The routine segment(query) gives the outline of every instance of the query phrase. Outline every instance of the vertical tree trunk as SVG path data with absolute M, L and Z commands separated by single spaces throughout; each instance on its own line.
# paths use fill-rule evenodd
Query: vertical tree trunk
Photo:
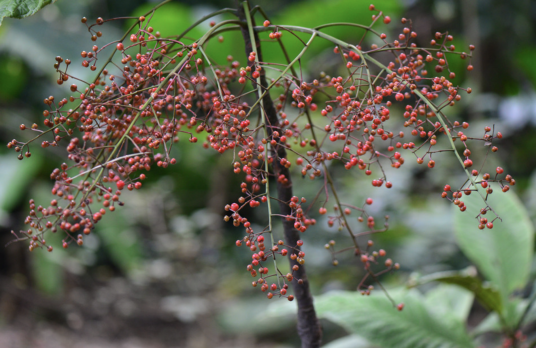
M 294 273 L 294 278 L 292 282 L 294 293 L 298 306 L 298 321 L 297 328 L 302 344 L 302 348 L 315 348 L 320 347 L 322 333 L 319 321 L 318 321 L 313 303 L 313 298 L 311 294 L 305 268 L 303 265 L 299 265 L 297 261 L 290 259 L 290 253 L 289 258 L 290 266 L 298 265 L 300 269 Z M 273 146 L 271 150 L 271 155 L 274 159 L 272 164 L 274 174 L 276 178 L 283 174 L 287 179 L 289 183 L 283 184 L 277 180 L 277 190 L 281 215 L 291 215 L 291 208 L 284 202 L 290 202 L 291 197 L 293 196 L 291 176 L 288 168 L 281 165 L 279 160 L 287 157 L 284 145 L 278 143 L 278 146 Z M 268 135 L 271 136 L 274 130 L 280 128 L 279 121 L 276 109 L 269 93 L 263 97 L 264 108 L 266 120 L 265 121 L 268 126 Z M 294 228 L 294 222 L 282 219 L 286 244 L 290 246 L 295 246 L 300 237 L 300 232 Z M 252 43 L 247 25 L 242 25 L 242 33 L 245 43 L 246 57 L 248 57 L 253 50 Z M 242 2 L 237 0 L 237 6 L 239 19 L 246 24 L 246 19 Z M 254 33 L 258 59 L 262 62 L 262 54 L 258 34 Z M 268 84 L 266 80 L 264 68 L 260 73 L 260 80 L 263 91 L 267 88 Z M 253 62 L 249 62 L 248 65 L 253 65 Z M 254 87 L 257 87 L 254 82 Z

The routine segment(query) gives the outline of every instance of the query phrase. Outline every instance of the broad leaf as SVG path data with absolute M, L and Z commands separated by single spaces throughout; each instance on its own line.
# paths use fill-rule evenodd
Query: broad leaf
M 318 315 L 339 324 L 351 333 L 361 336 L 373 344 L 386 348 L 457 348 L 474 347 L 462 321 L 448 313 L 436 313 L 433 305 L 430 309 L 421 295 L 416 290 L 407 292 L 389 292 L 396 302 L 402 302 L 406 305 L 402 311 L 398 311 L 382 293 L 377 293 L 370 296 L 363 296 L 359 293 L 353 292 L 334 292 L 316 297 L 315 304 Z
M 458 286 L 445 284 L 440 284 L 426 293 L 426 303 L 429 308 L 433 308 L 434 314 L 445 315 L 451 315 L 457 318 L 461 322 L 465 322 L 467 319 L 475 297 L 473 293 L 465 289 Z
M 0 3 L 0 26 L 4 17 L 8 17 L 21 19 L 22 18 L 30 16 L 34 14 L 45 6 L 53 3 L 58 0 L 1 0 Z
M 16 155 L 11 153 L 0 156 L 0 178 L 3 178 L 0 182 L 0 211 L 10 212 L 20 200 L 21 196 L 35 177 L 37 174 L 43 162 L 42 155 L 37 149 L 32 151 L 33 155 L 31 159 L 26 159 L 21 161 L 17 159 Z
M 124 210 L 115 212 L 113 217 L 102 220 L 96 227 L 99 237 L 101 237 L 104 245 L 114 262 L 126 273 L 133 270 L 138 266 L 141 259 L 141 254 L 140 243 L 138 243 L 137 236 L 131 225 L 131 220 L 127 218 Z
M 487 282 L 483 282 L 480 278 L 477 277 L 475 267 L 471 267 L 461 271 L 451 271 L 439 272 L 417 278 L 411 280 L 408 286 L 413 287 L 434 281 L 443 283 L 456 285 L 472 292 L 476 298 L 487 310 L 492 311 L 502 312 L 502 303 L 500 294 L 492 285 Z
M 374 348 L 377 346 L 372 346 L 367 340 L 359 336 L 355 335 L 349 335 L 333 341 L 328 344 L 323 346 L 323 348 Z
M 500 332 L 504 331 L 503 326 L 503 322 L 508 328 L 513 328 L 517 327 L 518 323 L 521 319 L 528 303 L 528 301 L 515 298 L 505 303 L 505 312 L 507 313 L 502 322 L 497 312 L 491 313 L 474 328 L 471 332 L 472 335 L 479 335 L 488 332 Z M 529 312 L 523 323 L 529 323 L 530 312 Z
M 503 221 L 496 220 L 492 229 L 478 229 L 478 221 L 474 218 L 479 214 L 479 210 L 483 203 L 481 198 L 476 193 L 462 198 L 467 207 L 467 212 L 455 212 L 454 229 L 459 246 L 465 254 L 479 269 L 482 273 L 500 291 L 503 303 L 513 290 L 522 288 L 528 280 L 531 264 L 534 239 L 534 229 L 526 210 L 518 198 L 513 192 L 503 193 L 499 191 L 488 196 L 488 204 L 499 214 Z M 493 218 L 494 213 L 490 212 L 483 217 Z

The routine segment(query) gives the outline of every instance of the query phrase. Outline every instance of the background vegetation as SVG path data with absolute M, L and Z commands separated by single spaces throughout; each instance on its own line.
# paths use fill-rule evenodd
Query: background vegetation
M 0 347 L 200 347 L 297 347 L 293 314 L 269 307 L 270 302 L 251 290 L 243 264 L 248 255 L 237 250 L 233 243 L 241 233 L 222 222 L 223 205 L 239 194 L 232 189 L 239 178 L 228 171 L 231 159 L 187 144 L 175 147 L 178 165 L 162 170 L 152 170 L 143 191 L 127 193 L 130 209 L 121 209 L 101 222 L 96 233 L 86 237 L 84 247 L 58 251 L 61 237 L 49 236 L 46 240 L 57 246 L 54 253 L 28 252 L 24 242 L 0 248 Z M 505 135 L 491 163 L 504 168 L 517 179 L 516 191 L 533 221 L 536 217 L 536 136 L 536 71 L 532 65 L 536 58 L 536 3 L 529 0 L 508 1 L 490 0 L 381 0 L 373 3 L 393 18 L 392 26 L 381 31 L 398 29 L 400 17 L 411 18 L 422 43 L 428 43 L 435 32 L 449 30 L 459 47 L 476 44 L 474 70 L 467 74 L 461 62 L 456 83 L 473 88 L 473 92 L 456 111 L 477 130 L 492 124 Z M 59 1 L 26 20 L 4 19 L 0 31 L 0 143 L 29 136 L 20 132 L 19 125 L 39 122 L 45 96 L 68 96 L 68 87 L 55 84 L 54 57 L 58 55 L 73 60 L 74 75 L 83 76 L 89 72 L 80 68 L 80 52 L 91 48 L 90 36 L 80 22 L 81 16 L 109 18 L 144 13 L 155 3 L 139 0 Z M 439 197 L 443 183 L 456 171 L 430 171 L 408 163 L 409 169 L 389 173 L 394 189 L 371 192 L 370 181 L 359 175 L 344 179 L 346 201 L 372 196 L 378 213 L 390 214 L 390 229 L 373 240 L 402 265 L 401 271 L 381 280 L 389 289 L 438 271 L 463 270 L 475 263 L 487 280 L 495 279 L 455 234 L 454 210 Z M 45 201 L 52 185 L 49 173 L 62 162 L 63 149 L 32 149 L 32 159 L 20 161 L 4 147 L 0 147 L 0 245 L 11 241 L 10 231 L 21 229 L 30 196 Z M 342 259 L 336 269 L 331 264 L 330 255 L 322 248 L 327 241 L 345 238 L 318 216 L 319 223 L 305 234 L 308 266 L 314 296 L 337 290 L 354 290 L 362 277 L 354 259 Z M 369 3 L 361 0 L 304 1 L 272 0 L 262 4 L 274 23 L 313 26 L 334 21 L 364 23 L 370 22 Z M 179 32 L 210 11 L 235 5 L 233 1 L 187 1 L 173 2 L 155 15 L 152 24 L 165 35 Z M 332 47 L 318 45 L 306 58 L 305 72 L 316 76 L 320 65 L 331 75 L 337 74 L 334 65 L 331 72 Z M 225 35 L 225 45 L 209 47 L 210 55 L 221 61 L 229 54 L 243 62 L 244 50 L 236 32 Z M 520 299 L 529 297 L 536 274 L 531 258 L 513 263 L 512 269 L 528 268 L 518 281 L 529 285 L 515 295 Z M 468 326 L 475 329 L 488 313 L 482 305 L 469 299 L 461 311 L 468 319 Z M 335 324 L 338 319 L 323 320 L 325 343 L 352 333 L 352 326 Z M 507 256 L 515 255 L 518 249 L 501 247 L 511 244 L 533 249 L 533 237 L 529 227 L 530 236 L 514 234 L 497 247 Z M 101 27 L 105 40 L 115 40 L 129 24 L 116 21 Z M 351 42 L 360 40 L 359 34 L 338 26 L 329 32 Z M 365 310 L 374 303 L 391 306 L 380 292 L 356 310 Z M 482 344 L 492 347 L 499 345 L 498 335 L 482 335 Z M 438 314 L 446 309 L 434 303 L 434 288 L 425 294 Z M 354 336 L 351 347 L 370 347 L 364 338 Z M 445 157 L 443 165 L 457 169 L 454 159 Z M 434 287 L 430 284 L 419 287 L 423 293 Z M 482 238 L 465 243 L 479 245 Z M 265 59 L 270 60 L 270 51 L 265 49 Z M 408 304 L 423 302 L 409 298 Z

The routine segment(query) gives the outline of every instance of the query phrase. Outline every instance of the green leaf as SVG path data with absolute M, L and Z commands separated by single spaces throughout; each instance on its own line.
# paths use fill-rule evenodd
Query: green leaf
M 532 46 L 522 46 L 515 52 L 514 59 L 517 64 L 516 64 L 523 72 L 525 77 L 529 79 L 533 84 L 536 84 L 536 71 L 532 68 L 532 64 L 536 58 L 536 48 Z
M 528 301 L 524 301 L 518 298 L 516 298 L 506 303 L 506 311 L 509 315 L 504 318 L 504 323 L 507 327 L 512 328 L 516 327 L 523 314 L 524 311 L 527 305 Z M 479 323 L 480 324 L 471 331 L 472 335 L 478 335 L 482 334 L 486 332 L 503 332 L 503 325 L 499 316 L 497 312 L 494 312 L 489 314 L 486 318 Z M 528 324 L 527 318 L 523 321 Z
M 434 308 L 434 312 L 440 315 L 451 315 L 457 318 L 461 322 L 465 322 L 468 316 L 475 297 L 473 293 L 461 287 L 447 284 L 440 284 L 426 293 L 426 303 L 429 308 Z
M 333 341 L 328 344 L 323 346 L 323 348 L 375 348 L 367 340 L 359 336 L 355 335 L 349 335 Z
M 96 228 L 98 236 L 102 238 L 104 246 L 109 253 L 114 262 L 121 268 L 123 272 L 128 273 L 138 267 L 142 256 L 136 233 L 133 230 L 130 220 L 124 215 L 128 214 L 123 210 L 114 213 L 113 216 L 108 216 L 100 221 Z
M 362 23 L 367 25 L 371 23 L 371 14 L 366 3 L 353 0 L 311 0 L 293 2 L 271 20 L 274 25 L 293 25 L 313 28 L 328 23 Z M 359 28 L 347 26 L 334 26 L 322 29 L 325 33 L 356 44 L 360 41 L 365 31 Z M 333 44 L 326 40 L 316 40 L 313 46 L 305 53 L 303 61 L 311 64 L 317 64 L 323 50 L 327 48 L 333 48 Z M 374 2 L 376 8 L 382 11 L 387 15 L 394 17 L 401 12 L 402 8 L 399 1 L 393 0 L 379 0 Z M 291 59 L 297 55 L 303 48 L 303 44 L 293 35 L 284 34 L 281 38 Z M 266 61 L 283 63 L 283 56 L 280 51 L 279 45 L 271 44 L 273 49 L 263 49 L 263 57 Z M 303 40 L 307 40 L 311 36 L 307 34 L 297 33 L 295 34 Z M 384 23 L 377 23 L 374 29 L 382 32 Z M 368 33 L 366 42 L 373 40 L 382 41 Z M 268 33 L 263 33 L 261 37 L 267 38 Z M 341 59 L 332 53 L 335 59 Z
M 187 29 L 195 20 L 191 8 L 178 2 L 167 3 L 164 7 L 154 12 L 151 16 L 151 20 L 150 25 L 164 37 L 178 35 Z M 146 3 L 135 9 L 132 14 L 133 17 L 138 17 L 143 15 L 150 11 L 154 6 L 154 4 Z M 198 27 L 196 27 L 189 32 L 186 36 L 198 39 L 202 36 L 203 30 Z M 135 20 L 130 20 L 125 23 L 125 27 L 130 27 Z M 134 32 L 138 29 L 135 27 Z
M 377 293 L 370 296 L 363 296 L 355 292 L 333 292 L 317 297 L 315 301 L 315 306 L 319 316 L 330 320 L 342 326 L 349 332 L 363 337 L 373 344 L 386 348 L 456 348 L 475 347 L 465 329 L 465 324 L 456 317 L 448 313 L 436 313 L 434 306 L 430 306 L 417 291 L 390 291 L 390 295 L 397 301 L 405 304 L 403 311 L 398 311 L 382 293 Z
M 61 265 L 61 261 L 65 259 L 65 253 L 55 251 L 51 253 L 47 252 L 45 247 L 34 251 L 33 254 L 33 273 L 36 283 L 36 287 L 41 291 L 47 294 L 58 296 L 63 285 L 64 271 Z
M 0 212 L 3 211 L 7 212 L 14 208 L 21 198 L 21 195 L 36 176 L 43 162 L 43 157 L 38 154 L 37 148 L 36 151 L 32 151 L 33 156 L 29 159 L 25 159 L 21 161 L 17 159 L 16 155 L 11 153 L 0 156 L 0 178 L 3 178 L 0 182 Z
M 504 221 L 495 220 L 493 229 L 478 229 L 478 222 L 475 218 L 478 214 L 483 202 L 476 193 L 462 198 L 468 208 L 464 213 L 457 211 L 454 218 L 454 230 L 459 246 L 465 254 L 479 269 L 482 273 L 499 291 L 504 304 L 512 291 L 524 287 L 528 280 L 531 264 L 534 239 L 534 229 L 526 210 L 518 198 L 513 192 L 504 193 L 500 192 L 489 195 L 488 203 L 499 215 Z M 485 217 L 492 218 L 494 213 L 490 212 Z
M 435 281 L 443 283 L 456 285 L 468 290 L 474 294 L 476 298 L 487 310 L 492 311 L 502 312 L 502 303 L 500 294 L 489 282 L 484 282 L 479 278 L 477 277 L 475 267 L 470 267 L 465 270 L 459 271 L 451 271 L 439 272 L 417 278 L 418 279 L 412 279 L 408 285 L 409 287 L 413 287 Z
M 0 26 L 4 17 L 8 17 L 21 19 L 32 15 L 47 5 L 55 2 L 58 0 L 0 0 Z
M 239 334 L 247 331 L 251 335 L 268 335 L 280 332 L 286 328 L 295 326 L 297 308 L 295 304 L 286 300 L 273 302 L 265 301 L 261 304 L 257 299 L 248 299 L 228 301 L 217 314 L 216 319 L 222 330 L 229 334 Z M 257 308 L 256 314 L 253 315 L 249 310 L 253 307 Z M 274 310 L 270 310 L 273 306 Z

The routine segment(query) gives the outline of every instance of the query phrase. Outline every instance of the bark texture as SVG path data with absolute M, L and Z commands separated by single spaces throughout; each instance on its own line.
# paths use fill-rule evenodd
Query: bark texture
M 289 260 L 291 267 L 295 265 L 299 265 L 299 270 L 294 273 L 294 278 L 292 282 L 295 299 L 298 305 L 298 321 L 297 328 L 302 344 L 302 348 L 316 348 L 320 347 L 322 334 L 321 326 L 317 318 L 310 289 L 305 267 L 297 263 L 297 261 L 290 259 L 289 253 Z M 290 202 L 291 197 L 293 196 L 291 176 L 289 170 L 280 164 L 280 159 L 286 158 L 287 154 L 284 145 L 278 142 L 277 146 L 272 147 L 271 151 L 271 155 L 273 159 L 272 168 L 275 178 L 284 175 L 288 181 L 286 185 L 276 180 L 278 199 L 282 202 L 279 202 L 280 214 L 285 215 L 291 215 L 291 208 L 285 202 Z M 273 101 L 268 92 L 263 98 L 264 109 L 268 134 L 271 138 L 273 132 L 280 129 L 279 120 Z M 237 1 L 237 6 L 239 19 L 244 23 L 241 28 L 245 44 L 246 58 L 253 51 L 252 42 L 248 29 L 242 1 Z M 290 246 L 295 246 L 300 237 L 300 232 L 294 228 L 294 221 L 289 221 L 282 219 L 286 244 Z M 258 59 L 262 62 L 262 53 L 258 35 L 255 31 L 254 36 Z M 260 81 L 263 91 L 267 89 L 268 84 L 266 80 L 264 68 L 260 73 Z M 247 64 L 253 65 L 253 61 Z M 256 82 L 253 87 L 257 87 Z

